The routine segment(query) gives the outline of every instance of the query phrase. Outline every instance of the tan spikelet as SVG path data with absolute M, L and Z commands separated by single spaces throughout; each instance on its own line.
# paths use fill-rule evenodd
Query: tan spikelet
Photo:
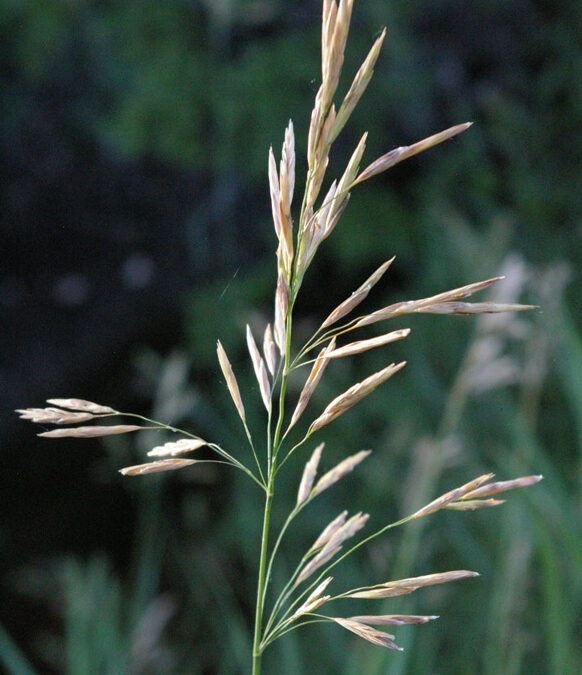
M 313 497 L 314 497 L 330 487 L 349 473 L 362 461 L 371 453 L 371 450 L 363 450 L 348 457 L 342 461 L 320 478 L 313 490 Z
M 403 368 L 406 362 L 402 362 L 397 364 L 391 364 L 385 368 L 373 374 L 364 380 L 354 385 L 330 402 L 323 412 L 311 425 L 309 431 L 312 433 L 317 430 L 328 424 L 360 401 L 369 394 L 390 377 Z
M 477 500 L 457 501 L 446 504 L 444 508 L 449 510 L 470 511 L 482 508 L 493 507 L 504 504 L 506 500 L 490 499 L 475 499 Z
M 404 314 L 413 313 L 425 312 L 432 306 L 437 306 L 445 302 L 454 301 L 480 291 L 503 279 L 503 277 L 496 277 L 482 281 L 473 283 L 432 296 L 416 300 L 401 302 L 390 305 L 364 317 L 355 324 L 355 327 L 360 327 L 372 324 L 376 322 Z
M 150 450 L 147 455 L 151 457 L 170 457 L 194 451 L 208 444 L 201 439 L 181 439 L 177 441 L 163 444 L 165 445 L 157 446 Z
M 242 421 L 246 421 L 245 411 L 237 381 L 234 374 L 232 367 L 224 349 L 219 341 L 217 341 L 217 352 L 219 363 L 232 399 Z
M 272 377 L 275 373 L 277 362 L 277 350 L 273 339 L 273 335 L 271 325 L 267 324 L 264 335 L 263 342 L 263 352 L 268 369 Z
M 443 131 L 426 138 L 412 145 L 399 147 L 383 155 L 367 167 L 354 181 L 354 185 L 362 182 L 390 168 L 398 163 L 457 135 L 468 129 L 472 125 L 472 121 L 451 127 Z
M 322 548 L 345 523 L 348 511 L 344 511 L 338 515 L 335 519 L 328 524 L 318 537 L 310 549 L 310 552 L 315 551 Z
M 427 586 L 455 581 L 465 578 L 480 576 L 476 572 L 464 570 L 457 570 L 442 573 L 438 573 L 386 582 L 386 583 L 342 593 L 341 597 L 348 598 L 355 598 L 378 599 L 395 597 L 408 594 L 420 588 Z
M 305 465 L 298 491 L 296 507 L 304 502 L 310 494 L 314 481 L 322 451 L 325 444 L 322 443 L 316 447 L 311 457 Z
M 109 426 L 86 426 L 58 429 L 50 431 L 39 433 L 38 436 L 49 438 L 76 437 L 79 438 L 91 438 L 114 435 L 136 431 L 142 429 L 147 429 L 153 427 L 145 427 L 133 425 L 111 425 Z
M 366 89 L 373 75 L 375 65 L 383 42 L 386 34 L 386 29 L 383 29 L 381 34 L 374 43 L 362 65 L 360 67 L 338 111 L 330 142 L 333 142 L 345 125 Z
M 491 314 L 508 312 L 525 311 L 537 309 L 535 305 L 511 304 L 490 302 L 474 303 L 452 302 L 453 301 L 431 305 L 419 311 L 423 313 L 442 314 L 470 315 L 475 314 Z
M 423 624 L 439 618 L 439 616 L 433 615 L 428 616 L 424 615 L 365 615 L 361 616 L 356 616 L 348 617 L 349 620 L 370 625 L 402 625 Z
M 119 470 L 121 474 L 129 476 L 134 476 L 180 469 L 196 463 L 196 460 L 181 458 L 175 459 L 167 459 L 126 467 Z
M 64 424 L 77 423 L 82 423 L 96 418 L 93 413 L 85 412 L 74 412 L 53 407 L 46 408 L 37 408 L 17 409 L 15 412 L 19 413 L 20 418 L 26 420 L 38 423 Z
M 288 311 L 289 301 L 289 287 L 284 276 L 281 272 L 278 277 L 275 301 L 274 334 L 274 339 L 276 344 L 279 349 L 281 356 L 284 356 L 286 348 L 285 339 L 285 325 Z
M 53 405 L 77 411 L 89 412 L 97 414 L 106 413 L 115 413 L 116 411 L 112 408 L 81 399 L 73 398 L 67 399 L 50 399 L 46 401 Z
M 335 323 L 348 314 L 366 298 L 372 288 L 381 278 L 393 261 L 394 257 L 385 262 L 348 298 L 337 307 L 331 313 L 322 324 L 319 331 Z
M 271 397 L 270 384 L 268 379 L 266 367 L 263 359 L 257 347 L 249 325 L 247 323 L 246 334 L 247 344 L 260 390 L 262 399 L 266 409 L 269 411 L 271 407 Z
M 369 518 L 369 514 L 364 514 L 360 512 L 341 524 L 328 538 L 326 542 L 321 549 L 303 568 L 297 578 L 296 583 L 299 584 L 310 576 L 324 565 L 342 549 L 343 542 L 355 535 L 365 524 Z M 314 550 L 313 546 L 310 550 Z
M 353 182 L 356 174 L 359 168 L 359 164 L 365 149 L 365 145 L 367 137 L 366 131 L 361 138 L 349 161 L 347 166 L 338 184 L 334 200 L 325 224 L 325 228 L 323 234 L 323 239 L 327 238 L 333 230 L 339 219 L 339 216 L 345 207 L 347 202 L 345 201 L 349 196 L 348 190 Z
M 327 110 L 336 91 L 344 60 L 344 54 L 350 23 L 353 4 L 353 0 L 340 0 L 336 10 L 335 2 L 330 3 L 330 10 L 328 16 L 323 16 L 324 24 L 322 47 L 322 78 L 323 82 L 322 103 L 322 110 Z
M 426 516 L 437 511 L 451 503 L 456 501 L 469 494 L 492 478 L 495 474 L 485 474 L 473 480 L 466 484 L 446 493 L 429 503 L 411 516 L 413 518 L 418 518 Z
M 289 429 L 293 427 L 305 409 L 320 380 L 329 361 L 325 357 L 326 353 L 333 350 L 335 346 L 335 338 L 333 338 L 327 346 L 321 350 L 312 367 L 310 374 L 307 379 L 302 390 L 297 404 L 288 427 Z
M 460 499 L 464 500 L 468 499 L 471 500 L 514 489 L 534 485 L 543 479 L 543 475 L 532 475 L 506 481 L 501 481 L 489 484 L 483 485 L 463 495 Z
M 304 603 L 298 608 L 290 618 L 290 621 L 295 620 L 301 616 L 313 611 L 319 608 L 329 600 L 331 596 L 328 595 L 324 596 L 321 595 L 325 589 L 334 578 L 330 576 L 320 583 L 308 597 Z
M 381 646 L 398 651 L 402 651 L 402 648 L 397 645 L 394 641 L 394 636 L 376 629 L 360 622 L 349 619 L 337 617 L 330 618 L 344 628 L 354 633 L 360 637 L 376 645 Z
M 331 351 L 324 356 L 327 359 L 339 358 L 361 353 L 369 350 L 404 338 L 409 335 L 411 329 L 400 329 L 384 335 L 369 339 L 357 341 Z

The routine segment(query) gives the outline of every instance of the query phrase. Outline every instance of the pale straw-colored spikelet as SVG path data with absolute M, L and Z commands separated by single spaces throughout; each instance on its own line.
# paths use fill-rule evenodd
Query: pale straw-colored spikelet
M 319 331 L 335 323 L 348 314 L 366 298 L 372 288 L 381 278 L 393 261 L 394 257 L 385 262 L 348 298 L 332 311 L 322 324 Z
M 271 394 L 270 385 L 267 373 L 267 369 L 264 361 L 257 347 L 249 325 L 247 323 L 246 334 L 247 344 L 253 365 L 256 378 L 258 382 L 263 402 L 268 412 L 271 408 Z
M 312 489 L 321 455 L 325 444 L 321 443 L 314 450 L 311 457 L 305 465 L 298 491 L 296 506 L 298 506 L 304 502 L 310 494 Z
M 347 197 L 350 187 L 354 180 L 359 167 L 360 162 L 366 147 L 367 132 L 365 132 L 358 143 L 338 184 L 335 199 L 327 219 L 323 239 L 327 238 L 331 233 L 337 221 L 334 217 L 340 209 L 344 199 Z
M 74 412 L 53 407 L 47 407 L 45 408 L 37 408 L 17 409 L 15 412 L 19 413 L 20 418 L 26 420 L 38 423 L 65 424 L 85 422 L 95 418 L 94 413 L 84 412 Z
M 351 343 L 333 350 L 325 354 L 325 359 L 339 358 L 361 353 L 380 346 L 405 338 L 410 333 L 410 329 L 400 329 L 377 337 L 358 341 Z
M 67 399 L 50 399 L 46 401 L 49 403 L 61 407 L 70 409 L 76 411 L 90 412 L 95 414 L 110 413 L 115 413 L 116 411 L 112 408 L 108 406 L 104 406 L 90 401 L 74 398 L 69 398 Z
M 291 232 L 291 206 L 293 198 L 295 179 L 295 166 L 296 162 L 295 155 L 295 144 L 293 123 L 290 119 L 285 133 L 285 137 L 282 149 L 282 153 L 280 165 L 280 180 L 281 210 L 284 217 L 288 222 L 288 228 Z
M 329 361 L 325 357 L 328 352 L 333 351 L 335 344 L 335 338 L 333 338 L 327 346 L 321 350 L 312 367 L 312 369 L 304 385 L 298 400 L 298 402 L 292 416 L 288 429 L 292 428 L 299 418 L 305 409 L 317 386 Z
M 170 457 L 194 451 L 208 444 L 203 439 L 181 439 L 174 442 L 168 442 L 163 445 L 154 447 L 146 454 L 151 457 Z
M 355 616 L 347 617 L 349 620 L 370 625 L 402 625 L 423 624 L 439 618 L 440 617 L 436 615 L 363 615 L 361 616 Z
M 402 648 L 397 645 L 394 641 L 394 636 L 376 629 L 363 623 L 349 619 L 337 617 L 331 617 L 331 619 L 346 629 L 354 633 L 360 637 L 374 644 L 402 652 Z
M 505 503 L 505 500 L 491 499 L 475 499 L 477 500 L 457 501 L 446 504 L 444 508 L 449 510 L 470 511 L 481 508 L 494 507 Z
M 532 310 L 538 308 L 533 305 L 513 304 L 489 302 L 474 303 L 454 302 L 446 302 L 432 305 L 422 310 L 424 313 L 441 314 L 472 315 L 470 314 L 491 314 Z
M 410 518 L 419 518 L 434 513 L 447 505 L 460 499 L 465 495 L 469 494 L 492 478 L 495 475 L 490 473 L 480 476 L 466 484 L 444 494 L 431 502 L 413 514 Z
M 336 91 L 343 64 L 345 47 L 349 30 L 353 4 L 353 0 L 339 0 L 339 7 L 333 0 L 329 5 L 329 12 L 327 17 L 324 13 L 324 26 L 322 46 L 322 76 L 323 82 L 322 107 L 324 111 L 328 108 Z
M 232 399 L 243 423 L 246 421 L 245 411 L 237 381 L 234 374 L 232 367 L 219 339 L 217 342 L 217 352 L 219 363 Z
M 482 281 L 473 283 L 425 298 L 415 300 L 396 303 L 376 311 L 371 314 L 364 317 L 355 324 L 355 327 L 360 327 L 400 315 L 410 313 L 415 313 L 430 312 L 431 306 L 438 306 L 445 302 L 456 301 L 480 291 L 501 280 L 504 277 L 496 277 Z
M 196 460 L 181 458 L 177 458 L 175 459 L 165 459 L 147 463 L 126 467 L 119 470 L 121 474 L 129 476 L 145 475 L 146 474 L 163 472 L 173 470 L 181 469 L 196 463 Z
M 455 581 L 465 578 L 480 576 L 477 572 L 465 570 L 456 570 L 447 572 L 432 574 L 410 578 L 402 579 L 342 593 L 341 597 L 346 598 L 355 598 L 380 599 L 400 596 L 411 593 L 423 587 L 433 585 Z
M 307 154 L 307 158 L 309 169 L 312 169 L 316 158 L 315 152 L 316 146 L 319 137 L 321 118 L 322 118 L 321 99 L 323 90 L 323 86 L 320 86 L 315 98 L 314 107 L 311 114 L 310 124 L 308 132 Z
M 289 288 L 286 280 L 283 274 L 279 273 L 277 282 L 277 286 L 275 298 L 274 337 L 275 342 L 280 352 L 281 356 L 285 356 L 286 344 L 286 331 L 285 327 L 289 304 Z
M 309 185 L 307 191 L 306 204 L 306 208 L 312 209 L 318 196 L 322 186 L 329 160 L 328 153 L 329 148 L 324 148 L 321 154 L 316 152 L 316 162 L 312 173 L 310 177 Z
M 369 518 L 369 514 L 364 514 L 359 512 L 335 529 L 321 549 L 303 568 L 297 578 L 296 584 L 299 584 L 324 565 L 342 549 L 342 543 L 353 536 L 363 527 Z
M 303 567 L 296 580 L 295 584 L 297 585 L 301 583 L 310 576 L 318 569 L 324 565 L 340 551 L 342 547 L 339 545 L 332 549 L 326 549 L 325 553 L 321 551 L 309 562 Z
M 412 145 L 399 147 L 383 155 L 367 167 L 355 180 L 354 184 L 362 182 L 392 167 L 398 163 L 430 148 L 463 132 L 471 126 L 473 122 L 468 122 L 451 127 L 443 131 L 426 138 Z
M 371 450 L 364 450 L 356 453 L 343 460 L 320 478 L 313 489 L 313 497 L 314 497 L 330 487 L 341 479 L 350 472 L 371 453 Z
M 74 437 L 81 438 L 92 438 L 119 434 L 131 432 L 143 429 L 153 428 L 134 425 L 111 425 L 109 426 L 85 426 L 57 429 L 37 434 L 38 436 L 50 438 Z
M 391 364 L 385 368 L 371 375 L 364 380 L 351 386 L 350 388 L 331 401 L 320 416 L 312 423 L 309 429 L 310 434 L 328 424 L 349 409 L 355 405 L 390 377 L 403 368 L 406 362 L 402 362 L 397 364 Z
M 500 481 L 484 485 L 481 486 L 463 495 L 460 499 L 463 500 L 471 500 L 514 489 L 534 485 L 543 479 L 543 475 L 531 475 L 505 481 Z
M 282 236 L 282 222 L 280 205 L 281 201 L 281 195 L 276 163 L 272 147 L 269 148 L 268 171 L 270 191 L 272 214 L 275 231 L 278 240 L 280 241 Z
M 360 67 L 342 103 L 338 112 L 332 134 L 329 140 L 333 142 L 345 125 L 366 89 L 373 75 L 375 65 L 386 34 L 386 29 L 383 29 L 381 35 L 377 38 L 364 61 Z
M 271 325 L 267 324 L 264 334 L 263 343 L 263 352 L 268 369 L 271 375 L 274 375 L 277 365 L 278 358 L 277 353 L 277 349 L 273 339 L 273 335 Z
M 333 579 L 331 576 L 321 582 L 307 598 L 305 602 L 299 607 L 290 618 L 290 621 L 295 620 L 301 616 L 313 611 L 317 609 L 327 602 L 332 597 L 329 595 L 322 596 L 322 593 Z
M 319 550 L 328 542 L 335 533 L 338 530 L 343 526 L 346 521 L 347 513 L 349 513 L 345 510 L 336 517 L 336 518 L 327 525 L 318 537 L 310 549 L 310 552 Z

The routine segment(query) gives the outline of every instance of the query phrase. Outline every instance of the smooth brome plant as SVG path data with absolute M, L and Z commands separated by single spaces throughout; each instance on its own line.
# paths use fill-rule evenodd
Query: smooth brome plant
M 332 569 L 353 552 L 393 528 L 444 509 L 467 510 L 495 506 L 503 502 L 492 495 L 538 482 L 542 476 L 529 476 L 501 482 L 492 482 L 492 474 L 483 475 L 441 496 L 419 510 L 368 535 L 357 537 L 368 521 L 368 514 L 344 511 L 328 524 L 302 557 L 279 594 L 272 598 L 269 592 L 279 548 L 294 518 L 323 492 L 342 479 L 370 454 L 370 450 L 358 450 L 318 477 L 318 466 L 325 444 L 316 445 L 297 480 L 297 498 L 279 532 L 272 532 L 270 518 L 280 476 L 290 456 L 303 449 L 321 429 L 349 410 L 404 367 L 405 362 L 391 363 L 340 393 L 305 426 L 298 442 L 291 442 L 289 431 L 305 419 L 308 404 L 330 361 L 381 348 L 407 337 L 410 329 L 398 327 L 375 337 L 340 344 L 346 335 L 368 325 L 414 313 L 473 314 L 527 310 L 532 306 L 486 302 L 468 303 L 465 299 L 502 279 L 498 277 L 472 283 L 425 298 L 393 304 L 364 315 L 349 318 L 389 268 L 394 258 L 387 260 L 346 299 L 330 313 L 307 343 L 297 347 L 293 339 L 293 311 L 306 273 L 323 241 L 332 233 L 348 203 L 354 187 L 398 163 L 466 130 L 471 123 L 459 124 L 409 146 L 398 147 L 360 169 L 368 134 L 363 134 L 339 180 L 333 180 L 321 197 L 331 148 L 369 84 L 386 32 L 377 37 L 337 110 L 334 101 L 340 77 L 354 0 L 324 0 L 322 28 L 322 82 L 316 95 L 308 133 L 306 183 L 296 222 L 292 218 L 296 161 L 293 122 L 286 128 L 279 167 L 271 148 L 267 159 L 273 222 L 278 244 L 274 320 L 264 330 L 260 349 L 248 325 L 245 338 L 266 413 L 266 443 L 259 443 L 248 428 L 243 399 L 232 367 L 222 343 L 217 342 L 217 356 L 227 387 L 249 442 L 250 452 L 243 458 L 191 432 L 140 416 L 79 399 L 48 399 L 50 407 L 19 410 L 23 419 L 57 425 L 56 429 L 38 434 L 44 437 L 94 437 L 151 429 L 166 429 L 179 437 L 147 452 L 152 461 L 120 469 L 123 475 L 132 476 L 185 468 L 202 461 L 223 462 L 243 471 L 264 493 L 264 509 L 257 580 L 251 673 L 259 675 L 264 651 L 285 634 L 311 622 L 332 622 L 375 644 L 396 650 L 400 649 L 384 627 L 429 622 L 437 616 L 376 614 L 338 617 L 331 609 L 338 598 L 383 599 L 408 594 L 422 587 L 474 576 L 478 573 L 459 569 L 410 578 L 386 581 L 351 589 L 333 590 Z M 289 400 L 287 389 L 289 375 L 303 366 L 311 366 L 297 401 Z M 216 454 L 215 460 L 196 460 L 190 456 L 204 446 Z M 102 424 L 105 419 L 124 417 L 139 424 Z

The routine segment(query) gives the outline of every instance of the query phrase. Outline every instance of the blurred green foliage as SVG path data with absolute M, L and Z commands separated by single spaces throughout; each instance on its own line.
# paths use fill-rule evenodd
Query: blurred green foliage
M 410 365 L 362 405 L 325 431 L 327 466 L 362 447 L 376 450 L 365 466 L 309 510 L 283 549 L 280 580 L 326 523 L 344 508 L 367 510 L 378 525 L 483 472 L 493 470 L 503 477 L 542 472 L 547 480 L 529 491 L 510 495 L 506 506 L 481 514 L 446 514 L 396 533 L 344 566 L 337 580 L 351 583 L 465 567 L 481 571 L 483 577 L 441 590 L 427 590 L 411 603 L 386 606 L 442 615 L 434 624 L 397 630 L 405 654 L 387 653 L 330 628 L 298 632 L 276 646 L 266 662 L 266 672 L 456 674 L 579 673 L 582 662 L 582 525 L 582 352 L 577 271 L 581 262 L 582 157 L 582 5 L 576 1 L 392 1 L 357 2 L 344 73 L 350 78 L 381 26 L 388 25 L 388 41 L 365 99 L 331 158 L 330 175 L 337 175 L 362 131 L 370 130 L 367 159 L 470 118 L 477 123 L 458 139 L 411 161 L 355 192 L 341 223 L 306 282 L 297 323 L 297 335 L 306 335 L 385 258 L 398 255 L 387 278 L 366 307 L 427 295 L 496 274 L 511 252 L 528 263 L 522 299 L 542 305 L 541 311 L 521 319 L 524 335 L 505 335 L 502 349 L 527 373 L 506 386 L 459 394 L 458 384 L 468 366 L 463 360 L 480 335 L 473 319 L 414 316 L 411 337 L 383 353 L 331 366 L 309 408 L 316 412 L 347 386 L 394 359 L 405 357 Z M 298 148 L 303 149 L 311 104 L 319 79 L 319 3 L 247 0 L 147 2 L 102 1 L 20 2 L 1 0 L 0 23 L 5 64 L 3 135 L 18 134 L 26 125 L 35 90 L 65 81 L 83 90 L 71 97 L 71 125 L 121 157 L 146 155 L 209 171 L 219 182 L 233 176 L 244 183 L 253 217 L 264 221 L 264 247 L 275 246 L 267 214 L 266 157 L 270 143 L 278 152 L 288 117 L 295 121 Z M 143 609 L 164 589 L 180 607 L 165 636 L 175 659 L 174 673 L 235 673 L 247 666 L 261 506 L 258 493 L 240 477 L 220 471 L 180 485 L 169 511 L 159 496 L 138 506 L 137 557 L 124 581 L 112 580 L 106 562 L 68 568 L 65 610 L 67 632 L 78 630 L 66 656 L 70 675 L 88 672 L 77 649 L 117 649 L 123 618 L 129 611 L 132 579 L 154 579 L 137 604 Z M 215 340 L 219 336 L 230 354 L 255 430 L 263 423 L 260 401 L 244 349 L 243 326 L 249 321 L 261 328 L 270 319 L 275 261 L 271 254 L 250 272 L 198 290 L 185 310 L 197 401 L 190 418 L 197 431 L 234 450 L 245 446 L 215 364 Z M 98 643 L 81 634 L 79 597 L 94 594 L 104 606 L 94 624 L 110 635 Z M 294 495 L 305 455 L 293 462 L 274 517 L 282 520 Z M 155 672 L 128 663 L 102 672 Z M 237 228 L 236 208 L 223 227 Z M 153 540 L 149 522 L 166 535 Z

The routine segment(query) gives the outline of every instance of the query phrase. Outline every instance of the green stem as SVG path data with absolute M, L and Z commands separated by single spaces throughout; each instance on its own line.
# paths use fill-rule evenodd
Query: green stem
M 267 577 L 266 575 L 270 517 L 273 497 L 273 477 L 271 473 L 268 484 L 266 493 L 262 533 L 257 592 L 253 646 L 252 675 L 259 675 L 261 668 L 261 659 L 262 655 L 261 642 L 262 625 Z

